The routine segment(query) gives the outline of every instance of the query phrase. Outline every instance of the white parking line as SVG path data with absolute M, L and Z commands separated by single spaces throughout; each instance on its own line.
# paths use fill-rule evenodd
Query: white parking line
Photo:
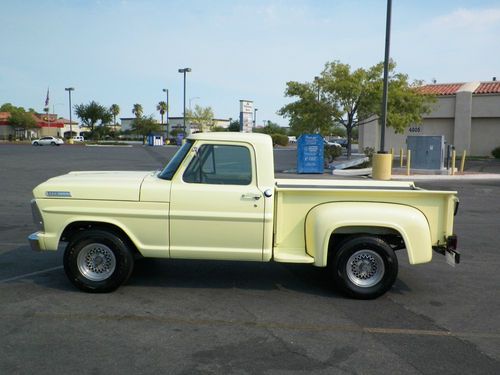
M 0 279 L 0 284 L 21 279 L 28 277 L 37 275 L 53 271 L 58 270 L 63 268 L 63 266 L 56 266 L 58 267 L 54 267 L 43 270 L 38 271 L 26 274 L 20 275 L 13 277 L 1 280 Z

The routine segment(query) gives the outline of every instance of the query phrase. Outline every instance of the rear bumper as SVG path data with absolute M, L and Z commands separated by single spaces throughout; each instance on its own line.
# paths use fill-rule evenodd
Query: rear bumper
M 461 253 L 456 250 L 457 246 L 457 235 L 453 235 L 448 237 L 445 245 L 433 246 L 433 250 L 447 257 L 447 261 L 450 261 L 451 263 L 458 264 L 460 263 L 460 254 Z

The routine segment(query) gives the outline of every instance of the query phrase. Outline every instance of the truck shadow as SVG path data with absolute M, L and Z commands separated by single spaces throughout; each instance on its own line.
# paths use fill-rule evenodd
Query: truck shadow
M 232 261 L 169 260 L 155 259 L 141 259 L 136 262 L 134 272 L 126 285 L 132 286 L 151 287 L 194 288 L 229 289 L 271 290 L 282 289 L 324 296 L 341 296 L 332 287 L 326 270 L 309 265 L 266 262 L 265 263 Z

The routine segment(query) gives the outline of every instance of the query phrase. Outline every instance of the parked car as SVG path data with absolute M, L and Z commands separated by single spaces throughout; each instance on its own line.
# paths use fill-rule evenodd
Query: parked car
M 326 147 L 332 147 L 330 146 L 337 147 L 342 147 L 339 143 L 335 142 L 327 141 L 329 140 L 324 139 L 325 148 Z
M 288 136 L 288 139 L 289 143 L 293 144 L 297 142 L 297 140 L 296 136 Z
M 32 141 L 32 145 L 37 146 L 47 145 L 58 146 L 65 143 L 64 142 L 63 140 L 59 138 L 51 136 L 46 136 L 41 138 Z
M 72 138 L 74 142 L 84 142 L 84 140 L 85 140 L 83 136 L 75 136 Z

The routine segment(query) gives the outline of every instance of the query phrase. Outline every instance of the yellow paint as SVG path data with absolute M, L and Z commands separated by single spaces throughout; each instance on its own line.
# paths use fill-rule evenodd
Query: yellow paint
M 406 175 L 409 176 L 410 174 L 411 157 L 411 150 L 407 150 L 407 166 Z
M 392 158 L 392 154 L 388 154 L 374 153 L 373 156 L 373 164 L 372 175 L 373 179 L 378 180 L 391 180 Z
M 461 160 L 460 173 L 463 173 L 464 171 L 465 162 L 466 156 L 466 150 L 464 150 L 462 156 Z

